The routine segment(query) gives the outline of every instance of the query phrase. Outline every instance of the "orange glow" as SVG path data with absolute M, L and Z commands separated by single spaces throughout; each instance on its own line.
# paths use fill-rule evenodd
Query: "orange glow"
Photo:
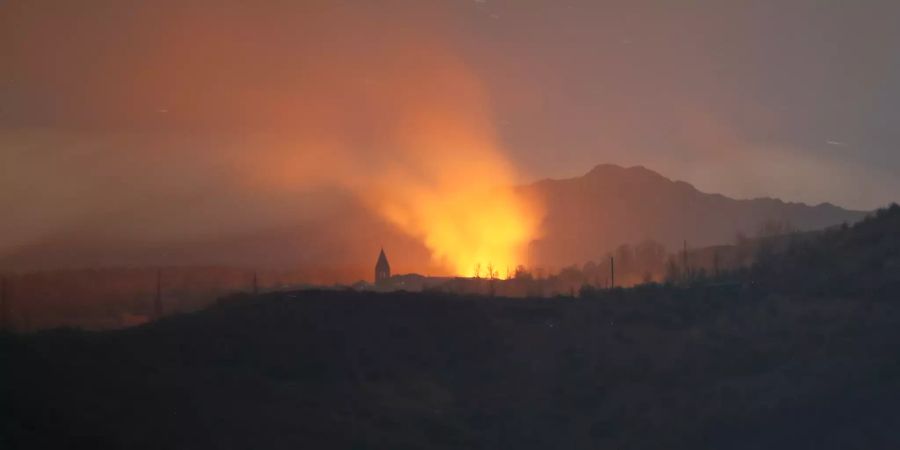
M 421 237 L 438 262 L 449 265 L 457 275 L 472 276 L 477 266 L 485 270 L 492 266 L 497 273 L 506 273 L 504 268 L 511 268 L 525 261 L 526 244 L 534 237 L 534 220 L 529 211 L 508 191 L 498 190 L 491 194 L 469 190 L 454 190 L 448 192 L 425 192 L 422 197 L 433 197 L 418 207 L 413 207 L 405 214 L 396 210 L 387 209 L 390 217 L 405 229 Z
M 465 65 L 452 58 L 444 58 L 436 65 L 438 70 L 426 74 L 423 82 L 437 84 L 441 89 L 423 89 L 416 97 L 405 100 L 391 138 L 395 159 L 384 162 L 364 194 L 377 212 L 408 234 L 420 240 L 430 251 L 434 263 L 455 275 L 474 276 L 476 266 L 480 266 L 483 277 L 489 265 L 500 275 L 520 264 L 527 264 L 528 245 L 538 234 L 539 208 L 515 192 L 516 175 L 495 137 L 487 97 L 478 81 Z
M 502 275 L 519 264 L 527 264 L 528 244 L 537 237 L 539 209 L 515 193 L 514 186 L 519 180 L 497 138 L 490 98 L 477 75 L 454 51 L 432 35 L 432 30 L 400 27 L 375 42 L 364 39 L 379 10 L 356 12 L 337 9 L 319 12 L 325 16 L 311 24 L 310 39 L 298 41 L 299 47 L 328 44 L 327 59 L 302 58 L 296 77 L 277 78 L 285 84 L 264 84 L 226 96 L 242 110 L 253 112 L 249 120 L 267 131 L 244 137 L 225 150 L 244 188 L 263 189 L 267 197 L 289 196 L 320 187 L 335 187 L 350 192 L 374 213 L 418 241 L 430 252 L 431 264 L 387 251 L 393 262 L 417 271 L 472 276 L 477 264 L 485 271 L 489 265 Z M 191 40 L 199 54 L 221 54 L 232 60 L 232 50 L 215 51 L 220 39 Z M 302 203 L 298 194 L 295 215 L 315 216 L 315 208 Z M 343 26 L 321 26 L 332 22 Z
M 537 222 L 533 208 L 514 193 L 507 183 L 512 179 L 501 170 L 490 176 L 478 172 L 486 168 L 470 167 L 473 173 L 467 175 L 465 171 L 457 172 L 458 178 L 432 184 L 428 182 L 393 183 L 390 192 L 402 191 L 404 195 L 385 197 L 377 206 L 380 213 L 408 233 L 420 239 L 431 252 L 435 262 L 461 276 L 473 276 L 478 265 L 484 272 L 491 266 L 498 274 L 505 274 L 507 269 L 526 262 L 527 245 L 536 236 Z
M 519 264 L 528 265 L 528 245 L 538 237 L 542 207 L 515 191 L 517 177 L 500 150 L 475 128 L 448 124 L 444 128 L 417 135 L 409 129 L 380 160 L 362 162 L 355 158 L 354 149 L 333 147 L 326 144 L 308 146 L 301 152 L 288 150 L 269 153 L 274 156 L 258 173 L 257 180 L 263 180 L 281 191 L 302 180 L 301 186 L 331 184 L 344 187 L 361 199 L 370 209 L 406 234 L 421 242 L 431 255 L 430 269 L 414 266 L 412 270 L 441 270 L 441 275 L 474 276 L 476 265 L 480 267 L 482 276 L 488 276 L 487 269 L 491 265 L 498 276 L 504 276 Z M 411 264 L 402 257 L 387 250 L 396 262 Z

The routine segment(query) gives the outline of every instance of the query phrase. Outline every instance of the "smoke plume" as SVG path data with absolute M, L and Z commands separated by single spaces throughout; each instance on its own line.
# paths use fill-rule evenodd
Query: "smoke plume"
M 540 209 L 511 191 L 517 177 L 495 134 L 490 100 L 477 76 L 441 37 L 440 9 L 409 3 L 407 8 L 349 5 L 327 2 L 250 8 L 238 2 L 195 2 L 147 10 L 110 1 L 82 9 L 72 6 L 15 2 L 4 14 L 11 56 L 6 63 L 28 109 L 0 116 L 0 154 L 5 172 L 0 203 L 14 218 L 3 223 L 0 258 L 41 242 L 106 241 L 127 244 L 225 240 L 303 224 L 316 224 L 306 238 L 310 247 L 325 245 L 316 237 L 332 229 L 347 233 L 346 242 L 359 242 L 353 230 L 378 223 L 415 240 L 429 252 L 428 270 L 470 275 L 475 265 L 505 267 L 527 262 L 525 248 L 536 235 Z M 359 204 L 379 219 L 363 220 L 343 209 Z

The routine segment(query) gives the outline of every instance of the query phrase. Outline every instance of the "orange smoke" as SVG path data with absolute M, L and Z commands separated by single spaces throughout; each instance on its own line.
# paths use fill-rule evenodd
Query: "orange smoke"
M 420 142 L 418 148 L 428 149 L 424 153 L 434 160 L 426 167 L 401 165 L 375 178 L 377 192 L 368 195 L 375 210 L 407 233 L 421 240 L 431 253 L 434 261 L 457 275 L 472 276 L 479 266 L 484 269 L 492 266 L 498 273 L 506 273 L 506 269 L 527 263 L 526 252 L 529 242 L 536 237 L 538 220 L 535 207 L 516 194 L 512 188 L 514 177 L 497 149 L 487 142 L 481 142 L 474 136 L 462 136 L 466 139 L 453 140 L 446 134 L 437 133 Z
M 394 149 L 360 192 L 378 213 L 410 235 L 420 240 L 430 251 L 434 262 L 457 275 L 472 276 L 476 266 L 495 268 L 499 273 L 526 262 L 528 244 L 536 237 L 538 222 L 537 208 L 514 192 L 514 170 L 506 159 L 495 138 L 488 100 L 477 79 L 466 66 L 456 59 L 446 56 L 418 68 L 419 78 L 413 83 L 415 95 L 390 101 L 397 106 L 395 125 L 390 134 L 390 144 Z
M 528 264 L 527 255 L 528 244 L 537 237 L 540 207 L 514 190 L 517 179 L 514 170 L 488 132 L 490 122 L 474 124 L 468 119 L 431 110 L 410 110 L 407 125 L 396 131 L 388 144 L 378 144 L 377 157 L 362 155 L 357 147 L 329 144 L 297 144 L 288 151 L 271 154 L 275 157 L 258 174 L 269 182 L 279 183 L 279 190 L 304 179 L 311 185 L 335 184 L 353 192 L 373 211 L 404 232 L 418 240 L 430 251 L 433 263 L 452 275 L 473 276 L 476 265 L 484 269 L 491 266 L 501 275 L 521 264 Z
M 296 120 L 291 126 L 292 143 L 279 152 L 265 145 L 268 162 L 257 170 L 258 178 L 279 182 L 284 186 L 333 184 L 352 191 L 376 213 L 422 243 L 431 253 L 432 262 L 449 274 L 472 276 L 477 265 L 483 270 L 490 266 L 501 276 L 519 264 L 527 264 L 527 245 L 537 237 L 540 208 L 515 192 L 516 174 L 496 138 L 489 98 L 476 74 L 447 47 L 422 30 L 409 30 L 371 46 L 370 51 L 359 53 L 355 41 L 333 52 L 341 57 L 327 66 L 319 66 L 305 72 L 301 99 L 282 98 L 277 104 Z
M 215 9 L 192 4 L 136 14 L 123 4 L 110 3 L 111 13 L 91 14 L 76 8 L 92 26 L 71 18 L 67 10 L 51 16 L 42 8 L 23 8 L 16 22 L 27 34 L 10 42 L 29 44 L 16 47 L 17 79 L 30 81 L 39 98 L 60 98 L 72 109 L 58 112 L 85 129 L 77 135 L 60 130 L 51 147 L 70 148 L 73 155 L 43 161 L 39 152 L 27 152 L 34 164 L 23 164 L 24 150 L 7 157 L 19 166 L 17 182 L 34 192 L 33 180 L 42 178 L 42 193 L 24 204 L 36 226 L 16 225 L 16 230 L 34 230 L 13 238 L 16 245 L 70 229 L 113 229 L 123 240 L 156 241 L 251 236 L 314 222 L 332 237 L 386 222 L 419 241 L 431 256 L 391 253 L 393 263 L 408 270 L 472 275 L 475 265 L 492 266 L 500 273 L 526 261 L 526 246 L 537 236 L 538 210 L 511 189 L 518 179 L 495 134 L 490 100 L 476 73 L 457 56 L 449 3 L 408 1 L 342 3 L 323 1 L 281 2 L 258 9 L 241 2 L 216 2 Z M 370 221 L 372 214 L 339 214 L 328 207 L 349 192 L 384 221 Z M 397 244 L 385 235 L 389 228 L 344 237 L 359 252 L 364 245 Z M 305 235 L 311 253 L 358 259 L 339 246 Z M 110 189 L 106 183 L 113 179 L 129 179 L 128 186 Z M 24 137 L 20 148 L 29 148 L 32 137 Z M 122 17 L 124 21 L 107 21 L 101 17 Z M 74 191 L 80 203 L 69 201 Z

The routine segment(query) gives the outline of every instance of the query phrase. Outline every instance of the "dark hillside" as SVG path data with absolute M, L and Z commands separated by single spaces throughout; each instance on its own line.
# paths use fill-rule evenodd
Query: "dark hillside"
M 779 252 L 774 244 L 767 249 L 764 241 L 752 276 L 770 290 L 794 293 L 810 293 L 820 295 L 863 295 L 896 300 L 900 292 L 900 206 L 894 204 L 889 207 L 877 211 L 865 219 L 851 226 L 832 228 L 810 239 L 788 237 L 787 248 Z
M 822 232 L 763 238 L 753 267 L 675 285 L 648 284 L 625 290 L 586 290 L 583 298 L 516 299 L 421 293 L 366 293 L 347 291 L 307 291 L 227 298 L 205 311 L 174 316 L 136 328 L 103 333 L 60 330 L 30 335 L 2 335 L 0 348 L 4 370 L 0 382 L 0 448 L 164 448 L 469 449 L 720 448 L 743 449 L 861 449 L 900 448 L 900 306 L 899 302 L 900 207 L 893 205 L 856 224 Z
M 61 331 L 3 338 L 1 448 L 255 448 L 378 449 L 433 448 L 792 448 L 897 448 L 900 417 L 895 408 L 900 395 L 900 304 L 862 299 L 814 299 L 764 295 L 750 291 L 718 292 L 713 289 L 675 289 L 644 287 L 586 299 L 515 300 L 397 293 L 303 292 L 231 300 L 203 312 L 169 318 L 142 327 L 106 333 Z

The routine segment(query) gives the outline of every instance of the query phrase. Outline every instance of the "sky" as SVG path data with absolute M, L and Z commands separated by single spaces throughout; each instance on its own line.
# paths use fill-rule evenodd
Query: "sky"
M 900 85 L 900 27 L 896 26 L 900 3 L 888 1 L 619 2 L 492 2 L 476 2 L 474 17 L 464 17 L 469 31 L 460 41 L 495 93 L 497 114 L 507 147 L 533 176 L 571 176 L 598 162 L 646 165 L 668 176 L 692 182 L 704 190 L 740 197 L 769 196 L 814 203 L 828 201 L 850 208 L 869 209 L 900 198 Z
M 740 198 L 767 197 L 869 210 L 900 199 L 900 31 L 900 3 L 892 1 L 585 1 L 473 0 L 415 1 L 82 1 L 10 0 L 0 4 L 0 204 L 10 218 L 1 227 L 0 251 L 81 230 L 160 239 L 232 234 L 287 224 L 319 214 L 333 191 L 348 191 L 392 224 L 427 244 L 444 222 L 414 204 L 428 198 L 449 210 L 469 204 L 470 196 L 491 186 L 581 175 L 597 164 L 642 165 L 705 190 Z M 482 211 L 509 204 L 527 236 L 538 212 L 536 207 L 501 200 Z M 471 221 L 447 225 L 464 233 L 451 239 L 472 238 Z

